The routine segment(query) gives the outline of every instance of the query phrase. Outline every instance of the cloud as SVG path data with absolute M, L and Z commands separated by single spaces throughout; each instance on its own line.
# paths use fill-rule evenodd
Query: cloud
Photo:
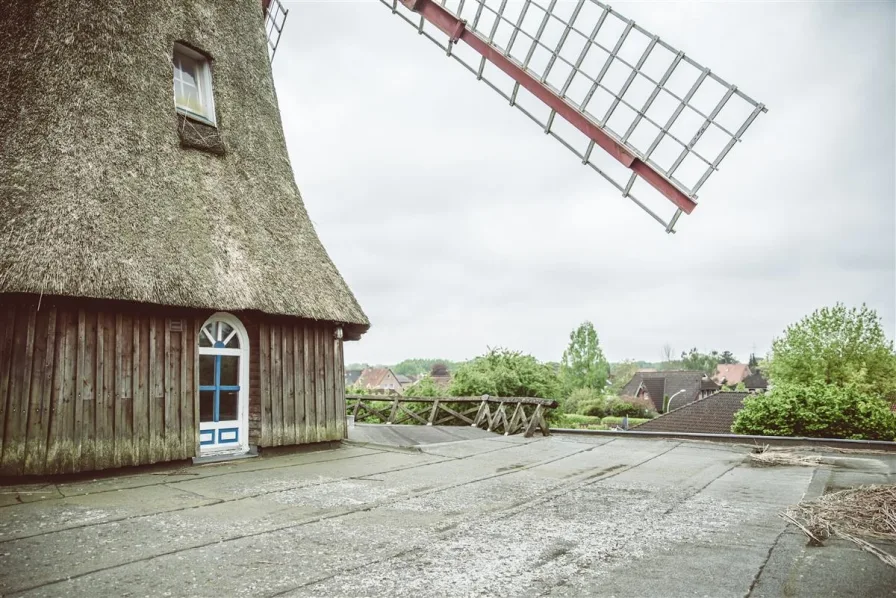
M 570 330 L 586 318 L 594 321 L 609 357 L 657 359 L 664 342 L 677 348 L 730 349 L 743 359 L 752 350 L 763 352 L 787 324 L 831 302 L 867 303 L 879 311 L 892 338 L 896 322 L 896 43 L 896 8 L 887 3 L 614 3 L 614 8 L 679 47 L 769 107 L 700 192 L 700 206 L 670 234 L 521 114 L 378 3 L 369 2 L 289 2 L 290 14 L 273 69 L 292 163 L 306 206 L 330 254 L 371 318 L 373 328 L 360 342 L 346 345 L 347 361 L 394 362 L 409 356 L 471 357 L 496 344 L 524 350 L 546 360 L 558 360 Z

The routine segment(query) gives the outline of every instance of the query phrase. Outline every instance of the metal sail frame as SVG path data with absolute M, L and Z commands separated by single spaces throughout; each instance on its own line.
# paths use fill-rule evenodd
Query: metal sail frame
M 693 211 L 699 190 L 760 113 L 768 109 L 664 41 L 597 0 L 577 0 L 574 4 L 555 0 L 379 0 L 428 38 L 553 136 L 671 232 L 681 214 Z M 673 215 L 664 220 L 639 197 L 645 190 L 659 194 L 677 207 Z M 601 155 L 610 157 L 615 164 L 601 164 Z M 593 152 L 595 145 L 605 152 Z
M 270 59 L 272 64 L 276 52 L 288 12 L 288 11 L 282 4 L 280 0 L 262 0 L 262 5 L 265 21 L 265 29 Z

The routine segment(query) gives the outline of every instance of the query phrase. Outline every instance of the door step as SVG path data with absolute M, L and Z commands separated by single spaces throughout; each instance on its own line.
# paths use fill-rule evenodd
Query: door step
M 235 454 L 222 454 L 197 457 L 192 457 L 192 464 L 197 465 L 234 461 L 259 457 L 257 450 L 253 446 L 248 452 Z

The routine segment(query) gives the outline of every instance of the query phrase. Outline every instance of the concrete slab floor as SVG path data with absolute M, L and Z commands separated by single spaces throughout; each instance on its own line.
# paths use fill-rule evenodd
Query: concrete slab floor
M 4 596 L 476 596 L 896 596 L 896 571 L 844 541 L 813 549 L 776 514 L 789 505 L 845 484 L 894 482 L 896 456 L 866 454 L 846 467 L 752 467 L 747 460 L 748 447 L 647 439 L 568 437 L 515 439 L 493 436 L 402 451 L 348 445 L 332 450 L 73 482 L 48 483 L 0 488 L 0 593 Z

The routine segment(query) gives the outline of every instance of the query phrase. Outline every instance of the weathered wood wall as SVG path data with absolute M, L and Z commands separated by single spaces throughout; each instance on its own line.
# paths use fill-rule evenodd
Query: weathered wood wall
M 195 328 L 177 313 L 153 314 L 152 310 L 122 309 L 112 311 L 87 303 L 43 298 L 0 295 L 0 420 L 3 424 L 0 439 L 0 475 L 12 475 L 77 472 L 188 458 L 195 453 L 194 377 Z
M 0 294 L 0 476 L 77 472 L 185 459 L 198 455 L 197 363 L 196 334 L 213 311 L 176 309 L 119 302 Z M 334 325 L 255 313 L 235 313 L 244 322 L 250 337 L 249 443 L 262 447 L 339 440 L 345 437 L 345 410 L 342 341 L 333 338 Z
M 254 441 L 252 431 L 257 430 L 257 446 L 267 447 L 340 440 L 345 438 L 345 404 L 342 341 L 334 338 L 334 328 L 332 324 L 267 317 L 258 322 L 257 345 L 253 343 L 253 365 L 257 365 L 258 391 L 251 393 L 261 399 L 256 403 L 250 402 L 250 442 Z

